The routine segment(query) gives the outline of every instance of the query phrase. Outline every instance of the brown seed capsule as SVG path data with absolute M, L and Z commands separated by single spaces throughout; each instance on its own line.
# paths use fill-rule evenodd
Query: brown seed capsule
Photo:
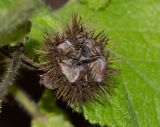
M 58 34 L 51 36 L 47 35 L 45 43 L 48 50 L 44 55 L 46 58 L 46 63 L 41 65 L 40 70 L 44 71 L 44 74 L 41 75 L 41 83 L 47 87 L 56 91 L 57 98 L 61 98 L 69 103 L 82 105 L 87 101 L 93 99 L 95 95 L 102 93 L 103 89 L 107 84 L 104 80 L 111 74 L 115 72 L 112 68 L 107 67 L 107 62 L 108 63 L 107 59 L 109 55 L 105 56 L 104 48 L 108 41 L 108 38 L 101 31 L 96 37 L 93 31 L 89 32 L 85 26 L 81 24 L 80 18 L 78 21 L 77 15 L 73 13 L 72 20 L 72 24 L 67 26 L 67 28 L 62 35 Z

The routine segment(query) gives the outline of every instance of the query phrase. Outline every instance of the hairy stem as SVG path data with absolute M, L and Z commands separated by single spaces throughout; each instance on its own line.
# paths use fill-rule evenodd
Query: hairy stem
M 17 45 L 17 52 L 16 50 L 13 54 L 13 59 L 9 61 L 11 62 L 9 63 L 7 71 L 4 76 L 2 82 L 0 82 L 0 108 L 1 106 L 2 101 L 8 93 L 8 89 L 10 85 L 11 85 L 14 80 L 16 74 L 20 65 L 21 57 L 21 55 L 24 49 L 23 48 L 21 45 Z

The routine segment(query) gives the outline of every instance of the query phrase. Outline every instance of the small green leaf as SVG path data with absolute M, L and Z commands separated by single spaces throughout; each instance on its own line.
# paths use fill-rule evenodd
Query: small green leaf
M 22 38 L 28 33 L 30 32 L 31 23 L 28 20 L 32 13 L 40 4 L 39 0 L 31 1 L 33 0 L 24 0 L 26 1 L 21 0 L 17 0 L 13 2 L 9 1 L 4 2 L 0 2 L 0 6 L 1 6 L 5 9 L 2 9 L 2 13 L 0 13 L 1 18 L 0 19 L 0 45 L 2 45 L 7 44 L 12 42 L 17 41 Z M 6 8 L 4 7 L 10 7 L 6 10 L 5 10 Z

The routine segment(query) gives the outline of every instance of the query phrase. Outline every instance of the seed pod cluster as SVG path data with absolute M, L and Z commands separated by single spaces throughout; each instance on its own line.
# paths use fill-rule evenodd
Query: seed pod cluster
M 45 44 L 47 48 L 47 51 L 42 53 L 45 58 L 46 58 L 46 62 L 41 65 L 40 70 L 44 72 L 41 76 L 41 83 L 45 86 L 50 89 L 54 89 L 58 99 L 60 98 L 64 101 L 73 104 L 83 105 L 85 102 L 93 100 L 95 96 L 103 93 L 102 91 L 110 86 L 106 80 L 109 76 L 114 74 L 115 70 L 109 67 L 108 63 L 109 52 L 104 52 L 104 48 L 108 43 L 108 38 L 103 31 L 96 35 L 95 35 L 94 31 L 87 30 L 87 28 L 81 22 L 81 18 L 78 18 L 77 14 L 73 14 L 71 24 L 67 25 L 66 28 L 62 34 L 47 35 L 45 38 Z

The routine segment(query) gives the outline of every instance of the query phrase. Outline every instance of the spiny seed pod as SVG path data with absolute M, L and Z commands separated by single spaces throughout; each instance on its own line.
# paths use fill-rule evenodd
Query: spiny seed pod
M 40 70 L 44 71 L 44 74 L 41 75 L 41 83 L 50 89 L 54 89 L 56 93 L 56 98 L 62 98 L 63 101 L 67 101 L 68 103 L 82 105 L 87 101 L 93 100 L 96 95 L 100 95 L 104 89 L 109 88 L 106 86 L 110 86 L 106 80 L 109 76 L 115 73 L 115 70 L 107 66 L 109 62 L 108 63 L 109 52 L 105 53 L 104 48 L 108 43 L 108 39 L 105 35 L 103 31 L 96 35 L 95 36 L 94 31 L 89 31 L 81 22 L 81 18 L 78 18 L 76 14 L 73 14 L 72 21 L 71 25 L 67 25 L 67 27 L 63 34 L 57 34 L 50 36 L 49 34 L 46 38 L 45 44 L 48 51 L 42 53 L 46 58 L 46 62 L 41 65 Z

